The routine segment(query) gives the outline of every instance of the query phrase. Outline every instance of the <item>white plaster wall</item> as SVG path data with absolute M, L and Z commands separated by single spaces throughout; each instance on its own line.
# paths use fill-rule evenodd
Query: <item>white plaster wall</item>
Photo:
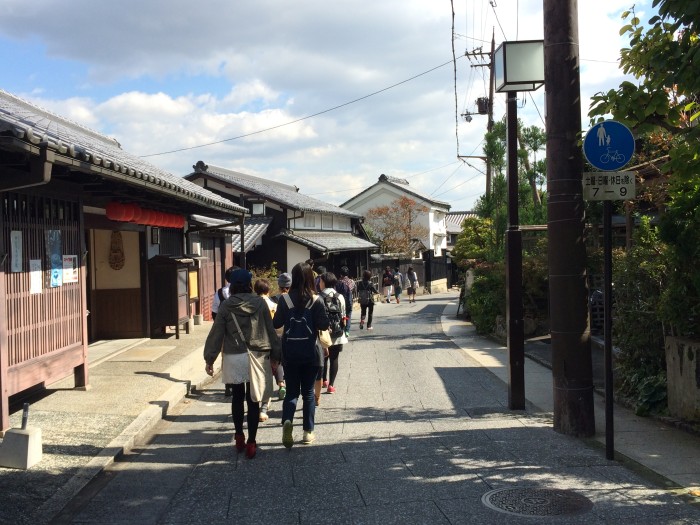
M 310 250 L 307 248 L 295 242 L 287 241 L 287 259 L 289 267 L 285 269 L 279 269 L 280 271 L 287 272 L 291 272 L 291 270 L 297 263 L 304 262 L 310 258 Z

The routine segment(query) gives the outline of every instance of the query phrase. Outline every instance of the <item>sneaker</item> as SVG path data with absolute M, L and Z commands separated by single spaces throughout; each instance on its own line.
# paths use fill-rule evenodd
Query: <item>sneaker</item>
M 269 418 L 269 417 L 266 411 L 265 412 L 261 411 L 259 416 L 259 420 L 260 422 L 264 422 L 268 420 Z
M 349 330 L 346 330 L 345 332 L 345 336 L 346 338 L 349 337 Z
M 327 393 L 329 394 L 333 394 L 336 393 L 336 388 L 334 387 L 335 386 L 329 385 L 327 389 Z
M 278 398 L 280 400 L 284 400 L 286 393 L 286 388 L 285 386 L 281 386 L 279 387 Z
M 327 388 L 329 384 L 329 381 L 327 380 L 323 380 L 323 385 L 322 383 L 323 388 Z
M 290 420 L 286 420 L 283 424 L 283 436 L 282 440 L 283 444 L 286 448 L 291 449 L 294 443 L 293 438 L 293 425 Z
M 246 444 L 245 443 L 245 436 L 242 432 L 241 434 L 235 434 L 234 439 L 235 437 L 235 447 L 238 452 L 242 452 L 245 448 Z
M 253 443 L 248 443 L 246 446 L 246 456 L 248 459 L 252 459 L 256 456 L 257 446 L 255 442 L 251 442 Z
M 367 330 L 373 330 L 373 327 L 369 326 L 368 325 Z
M 303 443 L 306 444 L 310 444 L 314 442 L 315 440 L 315 435 L 313 431 L 304 431 L 303 439 Z

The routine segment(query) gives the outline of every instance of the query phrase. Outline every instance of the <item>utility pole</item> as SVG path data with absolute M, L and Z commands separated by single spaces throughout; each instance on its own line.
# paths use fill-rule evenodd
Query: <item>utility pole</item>
M 495 49 L 495 29 L 492 32 L 492 40 L 490 53 L 483 52 L 481 47 L 471 52 L 465 52 L 465 56 L 472 58 L 481 58 L 488 57 L 488 63 L 482 63 L 472 64 L 472 67 L 489 67 L 489 90 L 486 113 L 488 115 L 487 126 L 487 132 L 490 133 L 493 128 L 493 102 L 495 93 L 494 70 L 493 66 Z M 490 194 L 492 182 L 492 172 L 491 161 L 487 157 L 481 156 L 459 156 L 459 158 L 480 158 L 486 161 L 486 195 Z M 473 113 L 468 111 L 461 115 L 469 122 L 471 122 Z M 481 107 L 477 113 L 482 114 Z
M 584 233 L 585 222 L 582 189 L 583 158 L 580 145 L 581 123 L 578 18 L 577 0 L 543 0 L 544 26 L 544 56 L 546 103 L 548 213 L 550 312 L 553 388 L 554 431 L 578 437 L 589 437 L 595 434 L 592 369 Z
M 494 65 L 495 43 L 495 30 L 492 30 L 492 37 L 490 57 L 489 93 L 488 115 L 487 128 L 487 133 L 491 133 L 493 129 L 493 104 L 495 92 L 494 70 L 493 63 Z M 491 194 L 492 178 L 492 171 L 491 160 L 487 158 L 486 165 L 486 195 Z

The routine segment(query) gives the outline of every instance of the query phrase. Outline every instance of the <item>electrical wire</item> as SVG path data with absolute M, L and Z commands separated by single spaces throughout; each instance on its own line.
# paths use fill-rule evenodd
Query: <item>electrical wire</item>
M 139 156 L 143 158 L 158 156 L 196 149 L 240 139 L 244 138 L 301 122 L 326 113 L 348 106 L 389 90 L 416 79 L 452 63 L 456 69 L 456 59 L 453 48 L 453 59 L 407 79 L 353 100 L 338 105 L 292 121 L 256 131 L 229 138 L 193 146 L 176 149 L 162 152 L 143 155 Z

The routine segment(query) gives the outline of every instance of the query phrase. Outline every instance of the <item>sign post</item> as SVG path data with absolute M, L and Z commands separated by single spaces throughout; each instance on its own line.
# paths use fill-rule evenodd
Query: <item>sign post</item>
M 583 178 L 583 195 L 585 200 L 604 200 L 603 227 L 604 231 L 604 342 L 605 392 L 606 459 L 614 460 L 613 378 L 612 367 L 612 200 L 629 200 L 635 197 L 635 172 L 614 171 L 623 167 L 631 160 L 635 146 L 634 137 L 627 127 L 617 121 L 605 121 L 597 124 L 586 133 L 583 145 L 584 155 L 590 164 L 603 172 L 585 172 Z

